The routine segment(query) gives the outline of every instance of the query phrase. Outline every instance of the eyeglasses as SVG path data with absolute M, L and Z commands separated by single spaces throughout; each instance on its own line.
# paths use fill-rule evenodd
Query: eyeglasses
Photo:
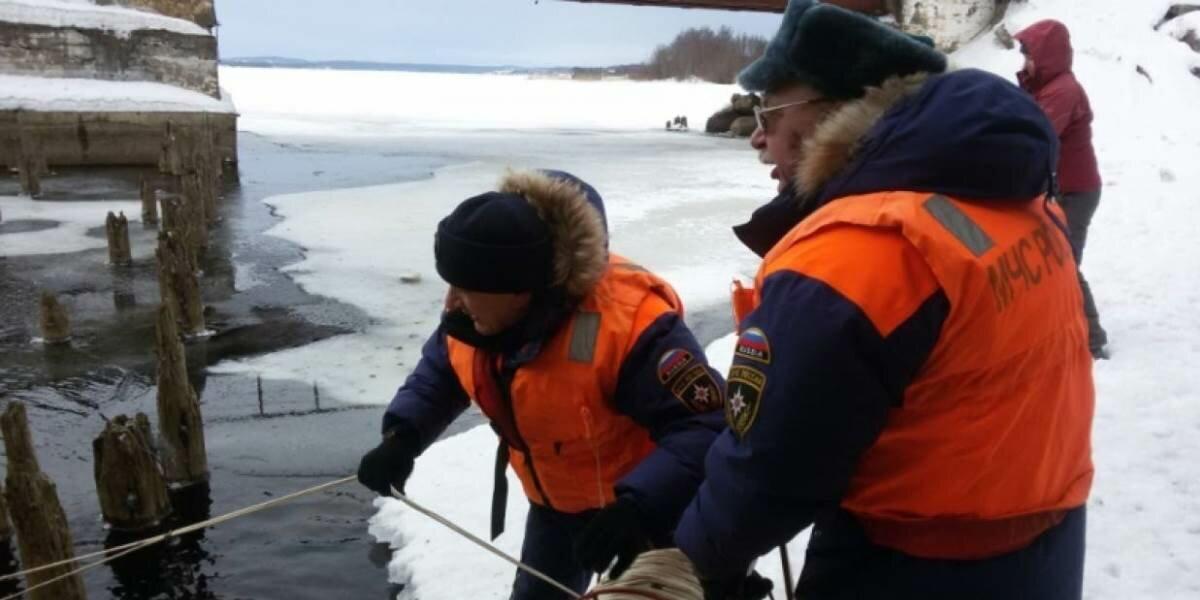
M 805 100 L 783 104 L 766 108 L 759 106 L 755 106 L 753 110 L 757 128 L 762 130 L 764 134 L 768 132 L 768 120 L 766 116 L 773 112 L 792 107 L 800 106 L 827 101 L 827 98 L 814 98 Z

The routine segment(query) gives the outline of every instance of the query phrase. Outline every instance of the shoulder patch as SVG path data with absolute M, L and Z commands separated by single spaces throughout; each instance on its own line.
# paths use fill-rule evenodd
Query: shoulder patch
M 676 348 L 664 352 L 658 361 L 657 372 L 660 382 L 665 384 L 671 381 L 681 373 L 692 362 L 693 358 L 691 353 L 681 348 Z
M 739 357 L 765 364 L 771 364 L 771 353 L 768 338 L 761 329 L 754 327 L 746 330 L 739 336 L 735 348 L 735 359 Z
M 709 412 L 720 408 L 723 402 L 721 391 L 716 382 L 704 364 L 697 362 L 676 378 L 670 389 L 673 395 L 691 411 L 697 413 Z
M 748 432 L 755 420 L 760 407 L 762 394 L 766 384 L 766 376 L 759 370 L 751 367 L 735 365 L 730 370 L 727 387 L 726 420 L 730 428 L 740 439 Z

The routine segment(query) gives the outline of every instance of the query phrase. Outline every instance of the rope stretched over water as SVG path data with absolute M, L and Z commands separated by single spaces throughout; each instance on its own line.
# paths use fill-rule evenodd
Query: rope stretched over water
M 574 600 L 588 600 L 600 598 L 607 600 L 703 600 L 703 591 L 688 559 L 677 549 L 651 551 L 640 555 L 620 578 L 602 583 L 582 596 L 551 577 L 507 554 L 437 513 L 422 506 L 393 488 L 392 496 L 418 512 L 443 525 L 482 548 L 563 592 Z M 299 498 L 354 481 L 357 477 L 351 476 L 312 487 L 141 540 L 69 559 L 43 565 L 0 577 L 0 582 L 66 566 L 76 567 L 69 571 L 0 600 L 17 600 L 28 593 L 111 562 L 137 551 L 189 533 L 262 511 Z
M 0 600 L 13 600 L 27 593 L 115 560 L 133 552 L 179 536 L 245 516 L 309 495 L 357 480 L 355 475 L 316 486 L 244 508 L 204 521 L 196 523 L 145 539 L 69 559 L 43 565 L 0 577 L 0 581 L 26 577 L 31 574 L 66 566 L 99 557 L 105 557 L 97 561 L 88 563 L 69 572 L 29 588 L 21 592 L 5 597 Z

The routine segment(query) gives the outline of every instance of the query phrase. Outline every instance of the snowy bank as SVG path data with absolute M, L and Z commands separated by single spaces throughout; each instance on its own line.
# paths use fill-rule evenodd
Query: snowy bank
M 0 22 L 20 23 L 60 28 L 67 27 L 109 31 L 124 37 L 137 30 L 164 30 L 183 34 L 208 36 L 209 32 L 195 23 L 185 20 L 117 6 L 99 6 L 88 1 L 74 0 L 0 0 Z
M 0 110 L 24 110 L 46 112 L 192 112 L 231 113 L 236 111 L 227 93 L 223 99 L 215 99 L 205 94 L 165 84 L 150 82 L 116 81 L 75 78 L 58 78 L 0 74 Z

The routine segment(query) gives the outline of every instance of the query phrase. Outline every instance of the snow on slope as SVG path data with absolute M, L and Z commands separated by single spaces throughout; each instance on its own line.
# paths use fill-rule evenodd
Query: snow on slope
M 128 37 L 134 30 L 157 29 L 192 35 L 209 35 L 209 31 L 190 21 L 117 6 L 101 6 L 80 0 L 0 0 L 0 22 L 22 23 L 55 27 L 69 27 L 110 31 L 122 37 Z
M 224 99 L 215 99 L 202 93 L 162 83 L 131 81 L 113 81 L 77 78 L 58 78 L 0 74 L 0 110 L 61 111 L 76 111 L 167 112 L 172 111 L 229 113 L 235 110 L 228 94 L 223 93 Z

